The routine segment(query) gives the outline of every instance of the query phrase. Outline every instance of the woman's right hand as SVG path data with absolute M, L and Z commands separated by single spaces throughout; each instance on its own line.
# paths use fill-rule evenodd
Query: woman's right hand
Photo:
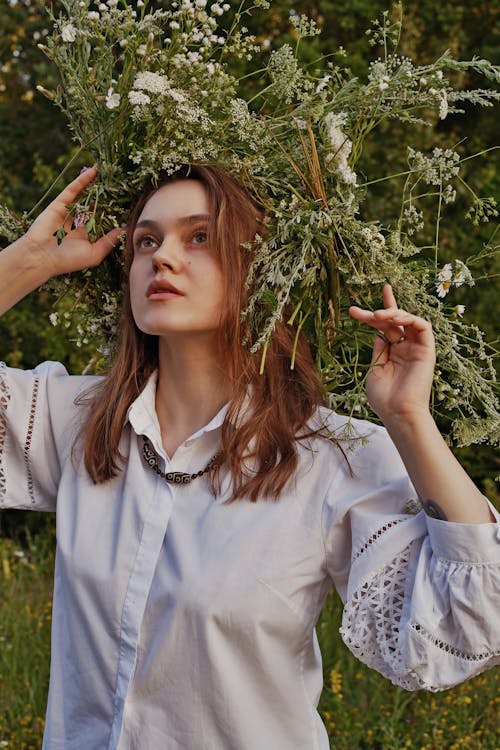
M 97 166 L 84 171 L 65 188 L 47 207 L 37 218 L 24 236 L 24 241 L 29 243 L 30 249 L 40 262 L 45 264 L 47 278 L 99 265 L 117 243 L 123 230 L 118 228 L 112 230 L 93 243 L 89 241 L 87 233 L 83 228 L 73 229 L 67 206 L 75 202 L 88 185 L 94 180 L 97 174 Z M 54 234 L 62 225 L 67 233 L 59 245 Z

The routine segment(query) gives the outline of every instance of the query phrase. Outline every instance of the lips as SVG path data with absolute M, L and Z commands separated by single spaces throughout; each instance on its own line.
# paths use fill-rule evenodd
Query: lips
M 166 299 L 175 296 L 184 296 L 182 292 L 169 282 L 165 280 L 155 280 L 147 287 L 146 297 L 149 299 Z

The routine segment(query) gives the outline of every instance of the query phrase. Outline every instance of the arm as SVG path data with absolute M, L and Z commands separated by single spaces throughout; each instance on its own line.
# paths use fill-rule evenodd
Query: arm
M 396 302 L 390 286 L 386 285 L 383 293 L 384 309 L 373 312 L 356 307 L 349 308 L 352 317 L 373 327 L 384 335 L 375 339 L 371 373 L 367 379 L 367 395 L 371 406 L 381 419 L 398 450 L 426 511 L 432 514 L 436 511 L 446 520 L 462 523 L 489 523 L 494 519 L 483 496 L 460 465 L 442 438 L 429 410 L 429 400 L 435 360 L 434 338 L 430 324 L 426 321 L 397 308 Z
M 71 229 L 71 219 L 68 215 L 67 205 L 75 201 L 96 176 L 97 170 L 94 166 L 80 175 L 68 185 L 34 222 L 26 234 L 0 253 L 0 314 L 4 313 L 25 296 L 50 278 L 54 276 L 98 265 L 118 241 L 120 230 L 114 229 L 94 243 L 90 243 L 84 229 Z M 53 234 L 63 223 L 68 233 L 59 246 Z

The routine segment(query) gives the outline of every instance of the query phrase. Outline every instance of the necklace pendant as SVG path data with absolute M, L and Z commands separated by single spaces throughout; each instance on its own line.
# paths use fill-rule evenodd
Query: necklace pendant
M 181 472 L 167 472 L 164 477 L 165 481 L 172 484 L 189 484 L 192 480 L 192 476 L 189 474 Z

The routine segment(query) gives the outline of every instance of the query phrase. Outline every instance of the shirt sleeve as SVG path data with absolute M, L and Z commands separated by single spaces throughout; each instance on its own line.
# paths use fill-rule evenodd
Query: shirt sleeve
M 65 428 L 69 418 L 64 385 L 72 379 L 60 363 L 46 362 L 32 370 L 21 370 L 7 367 L 4 363 L 0 363 L 0 509 L 11 508 L 47 511 L 55 511 L 57 491 L 61 472 L 61 459 L 64 453 L 71 450 L 71 442 Z
M 416 494 L 397 451 L 384 429 L 372 426 L 370 436 L 349 457 L 352 473 L 347 468 L 339 473 L 329 490 L 323 510 L 323 525 L 327 569 L 344 603 L 341 633 L 344 642 L 357 658 L 407 690 L 424 689 L 434 691 L 448 688 L 500 663 L 500 632 L 498 628 L 498 607 L 500 600 L 500 527 L 497 523 L 459 524 L 429 518 L 423 511 L 410 513 L 408 509 L 416 504 Z

